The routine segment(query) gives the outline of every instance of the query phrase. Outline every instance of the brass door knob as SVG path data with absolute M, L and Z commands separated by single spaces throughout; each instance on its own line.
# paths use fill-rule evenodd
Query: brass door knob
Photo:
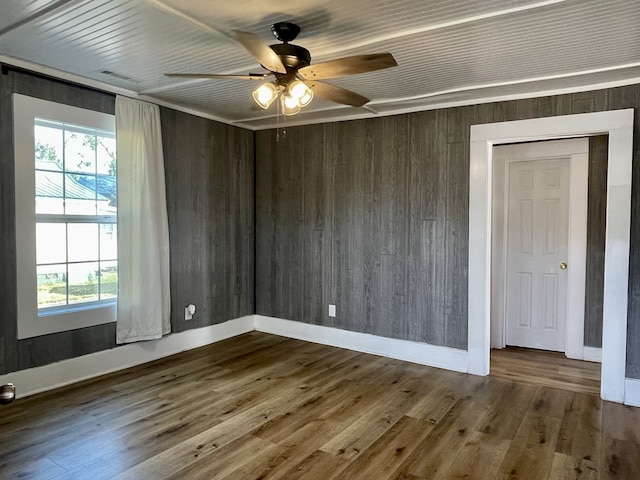
M 562 262 L 559 265 L 561 270 L 566 270 L 568 265 L 566 264 L 568 263 Z

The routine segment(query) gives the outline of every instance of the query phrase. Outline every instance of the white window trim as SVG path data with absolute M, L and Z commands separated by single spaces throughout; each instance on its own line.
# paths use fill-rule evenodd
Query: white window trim
M 17 338 L 21 339 L 108 323 L 116 320 L 116 303 L 99 307 L 84 308 L 80 305 L 74 306 L 68 312 L 52 315 L 38 316 L 37 300 L 36 250 L 35 175 L 34 161 L 35 155 L 34 123 L 36 118 L 45 118 L 58 121 L 102 130 L 115 131 L 115 116 L 17 94 L 13 94 L 14 120 L 16 230 L 17 292 Z

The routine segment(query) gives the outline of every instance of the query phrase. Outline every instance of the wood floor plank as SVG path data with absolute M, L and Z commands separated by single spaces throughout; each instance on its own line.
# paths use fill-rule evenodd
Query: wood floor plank
M 337 383 L 333 387 L 314 396 L 300 405 L 292 405 L 281 414 L 261 426 L 253 432 L 255 436 L 266 439 L 276 443 L 295 433 L 299 429 L 319 418 L 337 403 L 341 404 L 345 400 L 353 396 L 355 389 L 350 388 L 350 382 L 345 380 Z
M 370 446 L 352 461 L 348 467 L 337 475 L 328 474 L 328 478 L 332 479 L 349 480 L 356 478 L 390 478 L 401 464 L 406 460 L 419 445 L 422 439 L 433 429 L 433 425 L 427 422 L 406 416 L 403 416 Z
M 515 347 L 508 347 L 504 349 L 491 349 L 491 375 L 498 378 L 504 378 L 534 385 L 544 385 L 571 391 L 595 395 L 599 395 L 600 385 L 600 364 L 592 362 L 581 361 L 567 358 L 563 353 Z
M 552 417 L 563 418 L 566 412 L 566 405 L 568 400 L 566 392 L 561 390 L 544 386 L 540 386 L 537 390 L 530 408 L 534 412 L 543 415 L 554 416 Z
M 437 385 L 419 399 L 408 412 L 407 415 L 416 418 L 428 421 L 434 424 L 439 422 L 463 396 L 465 393 L 464 383 L 465 379 L 464 375 L 454 374 L 456 375 L 443 375 L 445 382 L 440 380 Z
M 554 354 L 517 349 L 492 364 L 492 376 L 472 376 L 257 332 L 238 337 L 119 372 L 14 402 L 0 409 L 0 479 L 72 480 L 143 479 L 201 480 L 226 479 L 384 480 L 525 479 L 548 480 L 640 479 L 640 409 L 601 401 L 593 392 L 600 366 L 578 364 Z
M 601 472 L 601 479 L 604 480 L 632 480 L 640 479 L 640 445 L 633 442 L 621 440 L 609 437 L 603 438 L 603 454 Z
M 133 423 L 90 439 L 82 439 L 68 447 L 52 452 L 47 456 L 57 464 L 69 469 L 73 469 L 89 462 L 99 459 L 107 463 L 115 459 L 127 458 L 129 466 L 133 466 L 164 450 L 177 442 L 188 439 L 220 423 L 220 419 L 215 415 L 209 415 L 205 407 L 213 400 L 206 394 L 202 394 L 200 400 L 187 404 L 174 404 L 172 409 L 141 419 Z
M 377 401 L 367 410 L 356 418 L 351 424 L 322 446 L 321 450 L 341 458 L 350 460 L 357 457 L 391 428 L 404 414 L 416 400 L 417 395 L 413 392 L 404 389 L 397 391 L 386 389 L 386 391 L 381 391 L 377 397 Z
M 538 387 L 515 383 L 511 383 L 503 390 L 501 399 L 490 406 L 478 429 L 480 432 L 510 439 L 514 437 L 523 419 L 533 400 L 536 391 Z
M 41 458 L 27 464 L 21 464 L 17 469 L 3 468 L 1 470 L 2 474 L 6 478 L 35 478 L 45 480 L 55 480 L 66 474 L 67 470 L 46 458 Z
M 206 453 L 229 443 L 247 433 L 251 432 L 278 414 L 280 405 L 292 402 L 301 403 L 317 393 L 314 389 L 304 390 L 294 387 L 285 388 L 277 398 L 269 398 L 196 435 L 169 448 L 115 477 L 117 479 L 135 479 L 150 474 L 156 478 L 162 478 L 162 476 L 174 473 L 178 465 L 184 466 L 193 461 L 194 455 L 198 453 Z
M 492 479 L 496 478 L 499 469 L 505 457 L 511 442 L 508 440 L 478 432 L 472 432 L 469 438 L 460 451 L 443 477 L 443 480 L 457 480 L 461 479 L 470 480 L 479 480 Z
M 106 447 L 107 452 L 118 447 L 114 439 L 126 434 L 131 435 L 135 430 L 136 423 L 160 418 L 166 426 L 169 419 L 164 415 L 176 408 L 176 403 L 155 400 L 155 402 L 146 401 L 137 403 L 121 409 L 116 408 L 111 412 L 87 419 L 79 416 L 71 420 L 67 420 L 66 426 L 57 426 L 51 429 L 40 428 L 17 432 L 12 438 L 6 437 L 1 444 L 8 449 L 2 454 L 5 459 L 4 470 L 9 471 L 16 465 L 41 458 L 62 455 L 65 450 L 72 453 L 77 461 L 88 462 L 95 454 L 102 455 L 106 453 L 100 446 L 101 441 Z M 197 404 L 195 396 L 191 405 L 191 409 Z M 88 452 L 88 457 L 83 456 L 82 451 Z M 73 424 L 73 428 L 68 427 Z M 37 431 L 38 435 L 33 434 Z
M 594 467 L 599 470 L 602 432 L 602 422 L 601 401 L 594 396 L 577 393 L 573 393 L 567 400 L 567 406 L 562 419 L 559 438 L 556 447 L 556 452 L 572 456 L 578 461 L 584 460 L 591 463 Z
M 238 469 L 239 465 L 243 464 L 257 452 L 269 451 L 278 447 L 267 440 L 253 436 L 250 432 L 240 437 L 221 448 L 212 450 L 208 455 L 206 452 L 201 452 L 194 453 L 194 461 L 189 464 L 185 467 L 171 474 L 167 473 L 163 478 L 170 480 L 215 480 L 224 478 Z
M 464 399 L 458 401 L 447 413 L 444 419 L 434 426 L 422 442 L 418 444 L 413 453 L 397 470 L 397 475 L 406 473 L 425 478 L 434 479 L 442 478 L 465 445 L 486 413 L 487 408 L 481 404 L 477 404 L 469 400 Z
M 301 458 L 306 458 L 316 451 L 320 445 L 340 431 L 343 427 L 340 423 L 325 419 L 319 419 L 308 423 L 278 443 L 277 448 L 258 452 L 245 462 L 242 467 L 224 478 L 228 480 L 240 480 L 249 478 L 272 479 L 287 479 L 289 471 L 297 466 Z
M 600 478 L 598 469 L 594 461 L 575 457 L 556 452 L 554 455 L 548 480 L 597 480 Z
M 546 478 L 549 474 L 560 429 L 561 420 L 555 417 L 547 416 L 528 411 L 511 444 L 499 471 L 497 479 L 502 480 L 537 480 Z
M 640 408 L 611 403 L 612 402 L 604 402 L 602 406 L 602 429 L 604 434 L 610 437 L 631 442 L 636 444 L 640 444 Z
M 334 473 L 343 471 L 349 463 L 348 461 L 337 457 L 320 450 L 317 450 L 286 473 L 286 478 L 290 480 L 326 480 L 327 476 L 327 472 Z

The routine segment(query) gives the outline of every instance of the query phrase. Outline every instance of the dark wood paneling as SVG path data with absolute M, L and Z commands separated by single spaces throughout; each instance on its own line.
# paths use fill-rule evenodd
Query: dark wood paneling
M 161 108 L 161 117 L 166 181 L 171 257 L 172 332 L 177 332 L 219 323 L 253 313 L 254 225 L 254 199 L 253 132 L 222 124 L 166 108 Z M 192 302 L 198 310 L 191 321 L 184 321 L 184 308 Z
M 276 142 L 275 131 L 257 132 L 254 145 L 251 133 L 163 109 L 168 178 L 167 197 L 170 212 L 172 252 L 173 322 L 175 331 L 204 325 L 204 312 L 215 311 L 212 324 L 244 314 L 257 313 L 459 348 L 466 348 L 466 291 L 452 291 L 459 286 L 466 290 L 468 199 L 468 134 L 470 124 L 640 106 L 640 85 L 605 90 L 441 110 L 396 117 L 292 128 Z M 113 96 L 22 73 L 10 72 L 0 78 L 0 249 L 0 302 L 2 309 L 0 336 L 5 355 L 0 357 L 0 374 L 113 347 L 113 324 L 19 342 L 15 341 L 15 248 L 11 93 L 17 92 L 101 111 L 113 111 Z M 640 379 L 640 247 L 640 225 L 638 218 L 640 161 L 637 150 L 634 159 L 627 374 Z M 257 233 L 253 233 L 254 204 L 252 150 L 257 148 Z M 183 304 L 191 302 L 200 306 L 194 322 L 187 324 L 182 320 Z M 331 320 L 327 315 L 327 304 L 337 303 L 340 316 Z M 255 311 L 253 305 L 253 265 L 258 271 Z M 585 334 L 588 344 L 599 336 L 587 325 Z M 640 128 L 635 127 L 635 148 L 639 148 Z M 587 298 L 587 302 L 597 309 L 598 299 Z M 590 203 L 602 201 L 590 193 Z M 253 257 L 254 237 L 258 255 Z M 597 282 L 588 276 L 588 286 Z
M 254 151 L 253 133 L 162 108 L 162 114 L 171 246 L 172 328 L 174 332 L 203 326 L 254 313 Z M 2 307 L 0 321 L 0 374 L 33 367 L 115 347 L 115 323 L 16 341 L 16 290 L 14 173 L 12 96 L 14 92 L 97 111 L 114 114 L 115 96 L 26 73 L 10 71 L 0 76 L 0 252 L 0 303 Z M 185 324 L 182 310 L 189 303 L 194 303 L 199 307 L 193 321 Z
M 604 275 L 605 237 L 606 217 L 607 160 L 608 152 L 608 135 L 592 137 L 589 140 L 589 167 L 588 190 L 587 254 L 586 272 L 585 299 L 584 344 L 588 346 L 601 348 L 602 344 L 602 326 Z
M 635 107 L 640 105 L 640 85 L 604 90 L 445 109 L 384 118 L 299 127 L 295 134 L 300 142 L 324 134 L 324 145 L 313 147 L 314 156 L 305 157 L 305 178 L 297 181 L 296 189 L 304 192 L 304 218 L 332 220 L 314 223 L 314 235 L 303 250 L 302 277 L 308 280 L 298 283 L 302 293 L 304 314 L 294 320 L 465 349 L 467 342 L 469 127 L 474 124 Z M 291 143 L 279 142 L 275 158 L 275 131 L 262 131 L 257 135 L 258 203 L 257 254 L 259 267 L 256 281 L 258 298 L 257 313 L 288 318 L 289 311 L 276 306 L 273 299 L 282 296 L 282 278 L 299 278 L 300 273 L 272 253 L 298 234 L 284 228 L 290 226 L 289 198 L 274 186 L 282 174 L 279 164 L 297 156 L 299 151 Z M 634 162 L 632 241 L 630 283 L 628 373 L 640 379 L 640 247 L 640 227 L 636 221 L 638 205 L 638 158 Z M 589 186 L 589 258 L 602 257 L 604 232 L 603 214 L 606 184 L 606 146 L 594 143 Z M 587 277 L 585 345 L 597 346 L 601 343 L 602 307 L 602 263 L 590 262 Z M 339 318 L 327 318 L 327 305 L 336 302 Z M 317 202 L 319 188 L 327 195 Z M 636 149 L 640 129 L 635 127 Z
M 631 214 L 632 218 L 631 231 L 631 251 L 630 256 L 628 321 L 627 340 L 627 363 L 626 376 L 633 378 L 640 379 L 640 220 L 640 181 L 640 153 L 639 144 L 635 143 L 636 149 L 634 153 L 632 177 L 633 175 Z M 636 118 L 635 129 L 637 133 L 638 129 L 638 118 Z M 637 94 L 640 106 L 640 87 Z
M 15 221 L 14 170 L 12 136 L 12 117 L 11 96 L 13 89 L 13 73 L 1 73 L 0 78 L 0 253 L 0 317 L 0 375 L 10 371 L 9 360 L 16 357 L 15 349 L 16 345 L 12 338 L 15 334 L 15 328 L 12 324 L 17 314 L 17 304 L 15 284 L 16 280 L 16 262 Z
M 428 112 L 379 119 L 302 127 L 289 130 L 287 140 L 275 141 L 276 131 L 265 131 L 257 133 L 257 201 L 258 205 L 257 238 L 257 313 L 390 337 L 415 340 L 461 348 L 466 346 L 466 323 L 468 188 L 468 146 L 464 143 L 475 108 L 458 109 L 456 115 L 447 115 L 447 111 Z M 307 240 L 302 253 L 303 280 L 287 291 L 303 299 L 303 315 L 291 317 L 291 310 L 276 301 L 284 295 L 282 285 L 286 278 L 300 278 L 300 272 L 291 269 L 290 256 L 301 232 L 291 230 L 296 207 L 284 186 L 279 186 L 282 177 L 281 164 L 292 158 L 303 158 L 305 178 L 293 179 L 295 191 L 302 192 L 304 225 L 302 233 Z M 329 303 L 337 304 L 337 317 L 328 317 Z M 309 151 L 300 151 L 300 144 L 315 146 Z M 315 145 L 317 140 L 323 132 L 324 146 Z M 491 110 L 482 110 L 485 117 Z

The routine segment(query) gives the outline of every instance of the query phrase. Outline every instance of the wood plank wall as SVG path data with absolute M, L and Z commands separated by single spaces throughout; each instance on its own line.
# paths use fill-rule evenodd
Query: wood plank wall
M 628 375 L 640 379 L 640 222 L 636 221 L 640 196 L 638 190 L 640 85 L 605 90 L 437 110 L 390 117 L 291 128 L 276 142 L 276 130 L 259 131 L 256 136 L 257 214 L 256 313 L 373 334 L 465 349 L 467 341 L 468 189 L 469 185 L 469 127 L 477 124 L 636 107 L 629 316 Z M 587 299 L 590 315 L 585 334 L 587 345 L 600 345 L 602 297 L 592 293 L 601 288 L 601 267 L 594 263 L 588 274 Z M 589 223 L 590 232 L 602 232 L 602 187 L 593 178 L 590 184 L 590 210 L 598 210 Z M 601 236 L 589 234 L 589 252 L 601 249 Z M 337 305 L 337 318 L 329 318 L 327 309 L 330 302 Z M 606 168 L 606 157 L 591 167 L 594 173 Z M 592 152 L 601 151 L 602 144 L 593 143 Z
M 585 346 L 602 348 L 602 328 L 605 250 L 606 199 L 608 154 L 608 135 L 590 137 L 589 142 L 588 210 L 587 228 L 586 275 L 585 298 L 584 341 Z
M 257 153 L 256 308 L 253 304 L 253 134 L 162 108 L 172 259 L 172 323 L 175 332 L 254 313 L 461 348 L 466 347 L 468 132 L 471 124 L 597 111 L 640 107 L 640 85 L 598 91 L 456 108 L 378 119 L 290 128 L 285 139 L 275 142 L 275 131 L 258 132 L 255 144 Z M 12 70 L 0 76 L 0 339 L 0 374 L 114 347 L 114 325 L 95 327 L 17 342 L 16 336 L 15 259 L 15 215 L 11 93 L 16 92 L 100 111 L 113 113 L 113 96 Z M 627 376 L 640 379 L 640 247 L 640 222 L 636 221 L 640 199 L 640 121 L 636 113 L 632 217 Z M 200 306 L 194 321 L 185 324 L 182 311 L 188 302 Z M 595 295 L 587 299 L 588 317 L 597 318 L 602 304 Z M 586 345 L 597 346 L 602 332 L 586 326 Z M 338 316 L 332 320 L 326 315 L 329 302 L 338 304 Z M 594 203 L 602 206 L 602 198 L 590 192 L 590 213 Z M 599 291 L 596 273 L 586 291 Z M 589 252 L 597 251 L 597 242 L 590 233 Z M 590 232 L 601 218 L 590 217 Z
M 254 313 L 254 150 L 253 132 L 161 107 L 161 117 L 167 196 L 171 257 L 170 269 L 171 273 L 172 331 L 177 332 L 219 323 Z M 191 303 L 196 305 L 196 313 L 191 321 L 184 321 L 184 308 Z
M 253 313 L 254 285 L 253 271 L 254 207 L 254 133 L 162 108 L 163 145 L 164 143 L 171 254 L 172 328 L 175 332 L 196 328 Z M 9 70 L 0 76 L 0 374 L 33 367 L 115 347 L 115 324 L 110 324 L 16 341 L 16 290 L 14 174 L 14 160 L 12 131 L 13 113 L 11 96 L 14 92 L 103 112 L 114 114 L 114 96 L 35 75 Z M 184 307 L 189 303 L 195 303 L 199 307 L 193 321 L 184 323 Z

